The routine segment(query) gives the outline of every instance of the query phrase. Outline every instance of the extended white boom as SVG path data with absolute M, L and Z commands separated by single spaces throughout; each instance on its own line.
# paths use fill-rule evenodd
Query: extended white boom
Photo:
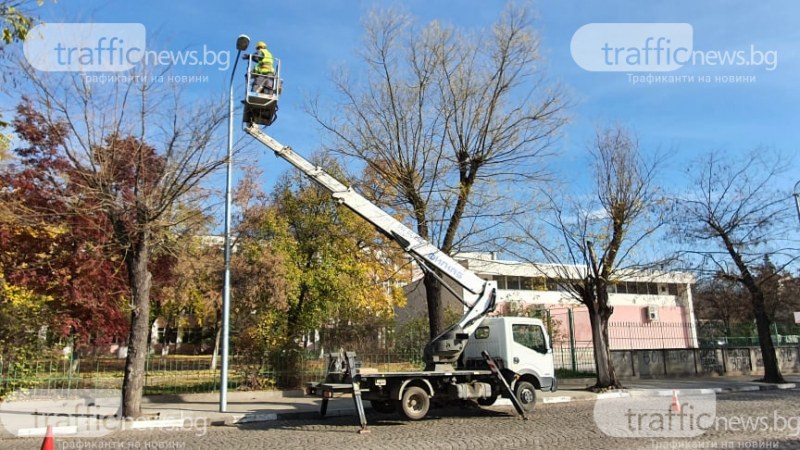
M 468 336 L 480 323 L 482 318 L 494 310 L 496 286 L 495 281 L 486 281 L 462 266 L 446 254 L 351 188 L 343 184 L 322 169 L 312 164 L 287 146 L 283 145 L 263 132 L 257 125 L 250 125 L 245 131 L 305 174 L 330 191 L 333 198 L 346 206 L 372 224 L 383 233 L 398 242 L 403 248 L 423 265 L 435 268 L 448 276 L 472 294 L 470 299 L 460 299 L 469 309 L 460 321 L 430 342 L 425 349 L 426 362 L 431 368 L 436 365 L 455 363 L 463 351 Z

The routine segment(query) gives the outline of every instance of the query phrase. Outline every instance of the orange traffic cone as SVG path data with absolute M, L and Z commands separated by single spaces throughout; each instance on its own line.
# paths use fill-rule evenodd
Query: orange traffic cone
M 54 441 L 53 430 L 52 425 L 48 425 L 44 439 L 40 450 L 54 450 Z
M 676 390 L 673 390 L 672 401 L 670 409 L 672 412 L 681 413 L 681 407 Z

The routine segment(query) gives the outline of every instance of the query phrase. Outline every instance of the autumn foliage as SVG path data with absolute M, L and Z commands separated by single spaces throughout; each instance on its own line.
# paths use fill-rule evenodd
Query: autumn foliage
M 73 182 L 75 175 L 63 154 L 62 143 L 67 130 L 65 124 L 50 124 L 26 102 L 19 106 L 12 126 L 23 143 L 14 150 L 16 161 L 0 170 L 0 183 L 4 188 L 0 193 L 3 215 L 0 225 L 0 261 L 5 283 L 49 299 L 46 310 L 38 324 L 49 326 L 54 338 L 67 338 L 72 332 L 78 343 L 100 345 L 123 338 L 127 333 L 124 268 L 110 251 L 111 245 L 108 223 L 89 199 L 79 195 Z

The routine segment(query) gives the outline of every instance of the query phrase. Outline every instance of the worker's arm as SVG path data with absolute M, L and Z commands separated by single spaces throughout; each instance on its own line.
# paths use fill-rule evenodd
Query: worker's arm
M 263 56 L 263 55 L 260 49 L 256 52 L 251 54 L 246 53 L 242 55 L 242 59 L 246 60 L 250 60 L 256 62 L 260 61 L 260 60 Z

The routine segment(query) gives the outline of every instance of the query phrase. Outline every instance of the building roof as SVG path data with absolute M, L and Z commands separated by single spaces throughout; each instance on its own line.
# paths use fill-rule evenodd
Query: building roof
M 586 266 L 580 265 L 565 265 L 542 263 L 521 262 L 495 259 L 497 254 L 491 253 L 462 253 L 455 256 L 456 260 L 474 272 L 482 275 L 538 277 L 552 278 L 581 279 L 586 275 Z M 668 283 L 695 283 L 695 277 L 692 273 L 674 271 L 644 270 L 624 269 L 616 272 L 617 280 L 622 281 Z

